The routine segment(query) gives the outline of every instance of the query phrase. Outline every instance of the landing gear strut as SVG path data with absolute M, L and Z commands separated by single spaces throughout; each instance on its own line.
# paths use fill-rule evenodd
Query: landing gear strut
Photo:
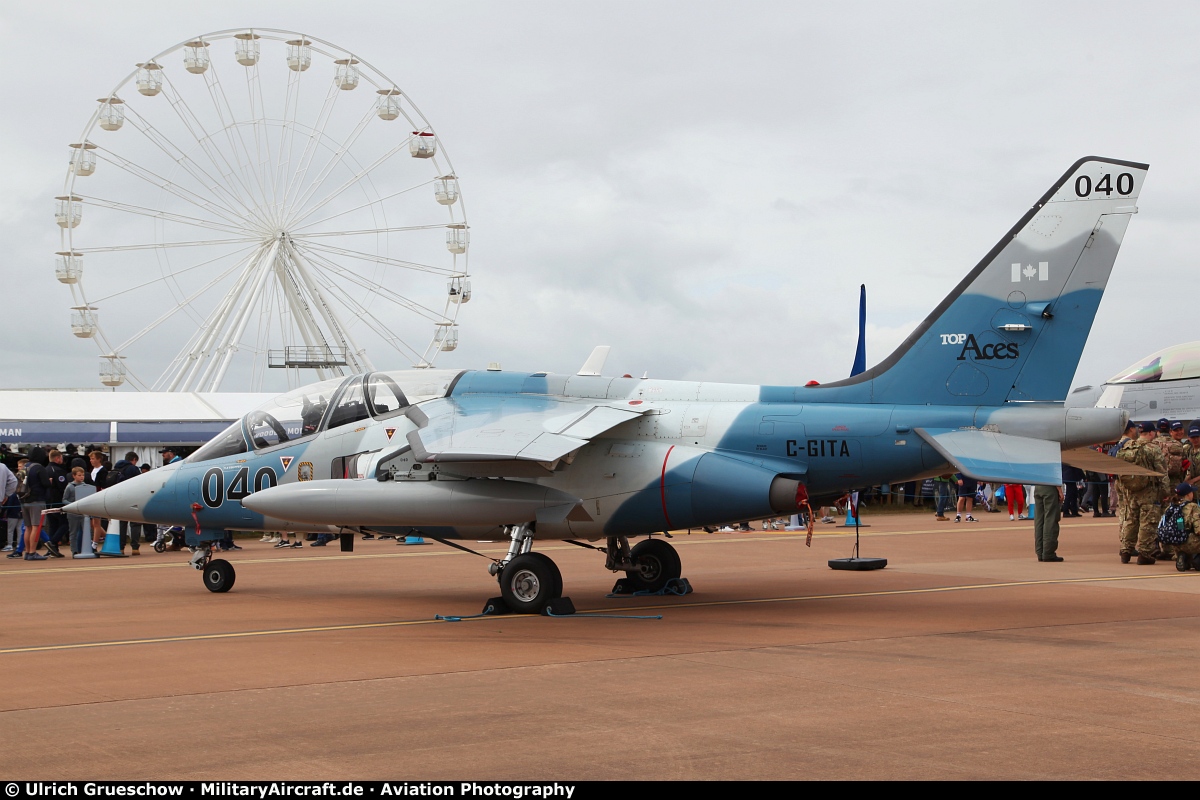
M 504 605 L 514 613 L 540 614 L 553 600 L 562 597 L 563 585 L 561 573 L 553 561 L 544 554 L 532 552 L 533 536 L 533 525 L 526 524 L 510 527 L 510 547 L 504 559 L 489 566 L 489 573 L 497 576 Z
M 501 570 L 499 577 L 501 596 L 509 609 L 516 613 L 540 613 L 553 600 L 561 597 L 563 588 L 561 573 L 553 561 L 544 554 L 531 552 L 516 557 Z
M 212 559 L 213 546 L 211 542 L 206 542 L 196 549 L 190 561 L 192 567 L 202 572 L 203 583 L 208 590 L 215 593 L 221 593 L 228 592 L 234 585 L 236 578 L 234 567 L 226 559 Z

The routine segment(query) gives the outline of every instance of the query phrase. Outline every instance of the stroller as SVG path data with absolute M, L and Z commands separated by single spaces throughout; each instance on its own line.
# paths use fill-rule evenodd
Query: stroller
M 153 544 L 153 548 L 155 552 L 160 554 L 164 552 L 176 542 L 182 547 L 186 544 L 185 540 L 184 529 L 180 526 L 169 527 L 160 525 L 157 528 L 156 538 Z
M 993 510 L 991 504 L 984 491 L 984 487 L 981 483 L 977 488 L 974 498 L 974 504 L 976 509 L 981 509 L 986 512 L 990 512 Z

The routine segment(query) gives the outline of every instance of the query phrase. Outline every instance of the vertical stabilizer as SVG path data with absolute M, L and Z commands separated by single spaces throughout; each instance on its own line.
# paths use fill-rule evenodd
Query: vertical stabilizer
M 1090 156 L 1074 164 L 892 354 L 880 364 L 845 380 L 799 391 L 798 398 L 825 399 L 912 404 L 996 405 L 1009 401 L 1062 401 L 1066 396 L 1130 218 L 1149 165 Z

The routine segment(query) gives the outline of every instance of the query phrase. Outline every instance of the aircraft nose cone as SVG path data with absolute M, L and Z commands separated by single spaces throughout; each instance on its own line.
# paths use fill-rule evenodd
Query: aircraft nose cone
M 129 479 L 70 504 L 63 509 L 68 513 L 78 514 L 98 518 L 107 518 L 135 522 L 144 522 L 144 505 L 151 495 L 152 489 L 162 483 L 149 473 Z
M 82 499 L 66 505 L 63 510 L 67 513 L 99 518 L 104 518 L 106 514 L 104 506 L 104 499 L 100 493 L 94 493 Z

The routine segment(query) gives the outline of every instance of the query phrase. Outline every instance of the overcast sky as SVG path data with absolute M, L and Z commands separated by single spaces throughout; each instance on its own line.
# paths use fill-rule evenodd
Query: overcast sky
M 510 369 L 575 372 L 596 343 L 614 346 L 606 373 L 753 383 L 797 383 L 846 377 L 854 354 L 858 284 L 868 285 L 868 364 L 882 360 L 1074 160 L 1087 154 L 1150 162 L 1151 169 L 1075 381 L 1097 384 L 1148 352 L 1194 338 L 1197 222 L 1200 6 L 1185 3 L 1017 2 L 994 3 L 608 2 L 132 2 L 92 2 L 5 3 L 0 8 L 0 64 L 8 76 L 0 138 L 0 276 L 7 321 L 1 387 L 96 386 L 96 347 L 69 333 L 70 293 L 54 279 L 52 255 L 59 246 L 51 199 L 61 192 L 67 150 L 104 94 L 141 59 L 201 33 L 247 25 L 302 30 L 357 52 L 399 83 L 434 124 L 452 156 L 470 212 L 474 298 L 460 316 L 463 343 L 438 366 L 481 368 L 493 360 Z

